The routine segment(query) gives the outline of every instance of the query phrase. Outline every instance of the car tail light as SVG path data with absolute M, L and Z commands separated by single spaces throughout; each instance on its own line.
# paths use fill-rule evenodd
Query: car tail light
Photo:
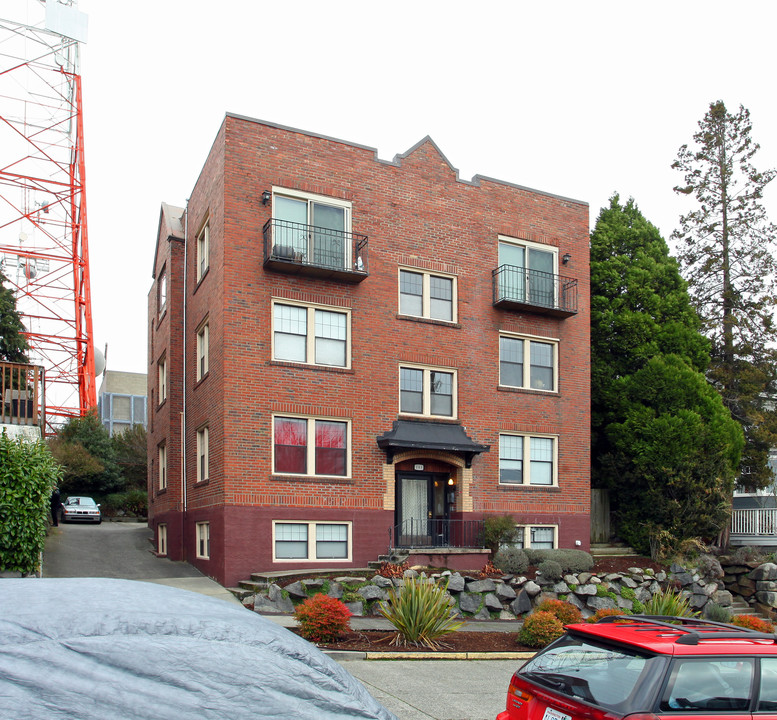
M 520 680 L 517 675 L 513 675 L 508 688 L 506 709 L 510 713 L 510 717 L 518 717 L 518 712 L 528 707 L 528 703 L 533 698 L 532 694 L 527 691 L 525 682 Z M 523 717 L 529 717 L 525 713 Z

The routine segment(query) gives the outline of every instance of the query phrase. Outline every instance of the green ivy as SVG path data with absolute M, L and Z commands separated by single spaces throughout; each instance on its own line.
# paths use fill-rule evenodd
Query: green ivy
M 44 547 L 50 498 L 53 487 L 60 482 L 62 475 L 60 468 L 43 442 L 29 442 L 21 438 L 11 439 L 4 431 L 0 436 L 0 570 L 29 574 L 39 570 L 39 559 Z
M 629 588 L 630 587 L 623 586 L 620 591 L 621 595 L 624 599 L 633 601 L 636 599 L 636 595 L 633 589 Z
M 617 602 L 617 595 L 613 592 L 607 590 L 606 586 L 602 584 L 596 585 L 596 593 L 597 597 L 609 598 Z

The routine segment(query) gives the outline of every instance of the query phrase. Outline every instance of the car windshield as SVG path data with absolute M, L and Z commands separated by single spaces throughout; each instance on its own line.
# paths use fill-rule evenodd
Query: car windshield
M 564 695 L 620 713 L 628 712 L 630 708 L 644 702 L 656 683 L 645 683 L 646 678 L 660 679 L 665 658 L 620 647 L 606 646 L 589 640 L 568 635 L 527 662 L 518 672 L 521 676 Z
M 96 506 L 95 502 L 92 498 L 86 497 L 76 497 L 74 498 L 69 498 L 66 503 L 68 505 L 91 506 Z

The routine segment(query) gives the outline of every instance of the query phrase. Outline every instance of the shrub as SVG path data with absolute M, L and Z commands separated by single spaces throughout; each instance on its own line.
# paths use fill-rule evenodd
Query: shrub
M 739 546 L 731 556 L 731 560 L 735 563 L 739 564 L 762 559 L 763 555 L 762 551 L 758 548 L 753 546 Z
M 592 623 L 598 622 L 601 618 L 612 616 L 625 616 L 626 614 L 622 609 L 618 608 L 600 608 L 591 616 L 587 620 L 587 622 Z
M 617 596 L 615 592 L 611 591 L 603 584 L 598 584 L 596 587 L 596 596 L 602 598 L 608 598 L 614 601 L 617 601 Z
M 349 630 L 349 620 L 351 613 L 341 601 L 323 594 L 317 594 L 300 603 L 295 609 L 294 616 L 299 623 L 300 633 L 304 638 L 317 643 L 333 641 Z
M 538 566 L 538 571 L 542 574 L 543 578 L 553 581 L 561 580 L 562 576 L 562 566 L 557 562 L 553 560 L 543 560 Z
M 676 617 L 699 617 L 699 612 L 691 610 L 689 598 L 685 597 L 677 592 L 668 589 L 657 592 L 653 595 L 649 601 L 645 603 L 643 615 L 660 615 Z
M 774 627 L 773 623 L 751 615 L 735 615 L 731 620 L 731 624 L 741 627 L 765 633 L 774 633 Z
M 382 563 L 377 573 L 383 577 L 390 578 L 400 578 L 404 576 L 404 572 L 410 568 L 409 564 L 406 560 L 403 564 L 399 564 L 388 562 L 382 562 Z
M 549 598 L 541 601 L 536 607 L 534 611 L 545 612 L 549 612 L 559 619 L 563 625 L 582 622 L 582 616 L 580 610 L 569 602 Z
M 730 609 L 713 602 L 708 602 L 704 608 L 704 615 L 708 620 L 725 623 L 731 622 L 731 613 Z
M 435 650 L 444 644 L 437 641 L 446 635 L 459 629 L 464 623 L 451 615 L 447 585 L 439 586 L 425 578 L 407 578 L 402 586 L 388 591 L 388 600 L 379 604 L 379 611 L 398 631 L 391 644 L 424 646 Z
M 527 548 L 526 552 L 530 565 L 538 566 L 542 562 L 546 560 L 552 560 L 560 564 L 563 572 L 585 572 L 591 569 L 594 564 L 594 559 L 590 554 L 584 551 L 573 549 L 535 549 Z
M 518 531 L 516 527 L 514 518 L 510 515 L 494 515 L 485 517 L 484 524 L 483 546 L 489 548 L 492 557 L 497 553 L 501 546 L 510 544 L 515 542 L 518 536 Z
M 622 586 L 620 590 L 621 597 L 627 600 L 634 601 L 636 598 L 636 594 L 633 589 L 626 586 Z
M 501 570 L 490 561 L 488 561 L 480 571 L 478 574 L 481 577 L 486 578 L 492 575 L 498 574 L 502 572 Z
M 105 497 L 101 504 L 101 508 L 104 514 L 108 516 L 114 516 L 120 514 L 142 517 L 147 516 L 147 505 L 148 495 L 146 490 L 137 490 L 137 489 L 119 493 L 113 493 Z
M 498 550 L 493 559 L 493 563 L 497 568 L 503 572 L 511 574 L 518 574 L 523 572 L 528 568 L 529 562 L 525 550 L 511 546 L 507 546 Z
M 545 611 L 536 611 L 525 619 L 519 633 L 519 642 L 529 647 L 538 648 L 544 647 L 554 640 L 562 636 L 564 632 L 562 623 L 553 613 Z

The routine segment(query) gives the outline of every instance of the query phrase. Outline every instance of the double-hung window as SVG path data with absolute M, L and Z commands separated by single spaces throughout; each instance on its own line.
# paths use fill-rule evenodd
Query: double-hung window
M 200 522 L 196 524 L 196 537 L 197 545 L 196 554 L 197 558 L 206 559 L 210 559 L 210 526 L 209 522 Z
M 417 270 L 412 270 L 399 269 L 399 314 L 450 322 L 455 322 L 456 289 L 455 278 L 451 276 L 443 276 Z
M 350 313 L 329 308 L 274 302 L 273 307 L 273 356 L 274 360 L 340 367 L 348 367 L 350 359 Z
M 428 416 L 455 417 L 457 405 L 456 386 L 456 375 L 455 371 L 424 367 L 400 366 L 400 413 Z
M 201 280 L 209 266 L 209 222 L 206 222 L 197 237 L 196 252 L 196 279 L 198 283 Z
M 158 401 L 160 405 L 167 399 L 168 384 L 167 363 L 166 358 L 162 358 L 158 364 Z
M 351 560 L 351 523 L 325 522 L 301 522 L 275 521 L 273 525 L 274 545 L 274 557 L 275 561 L 286 560 L 328 561 L 337 560 Z
M 500 367 L 500 385 L 504 386 L 528 388 L 540 390 L 555 391 L 557 383 L 557 343 L 552 341 L 503 335 L 499 337 Z
M 274 473 L 281 474 L 346 477 L 350 475 L 350 427 L 347 421 L 307 417 L 289 417 L 275 416 L 273 423 Z
M 166 269 L 162 269 L 162 270 L 157 281 L 157 296 L 158 316 L 160 319 L 166 310 L 167 300 L 167 276 Z
M 273 254 L 309 264 L 339 269 L 350 268 L 351 246 L 351 202 L 289 190 L 276 190 L 273 195 L 274 243 Z
M 157 552 L 159 555 L 166 556 L 167 554 L 167 524 L 162 523 L 157 526 Z
M 209 371 L 209 323 L 204 323 L 197 332 L 196 343 L 197 360 L 196 375 L 197 382 L 206 376 Z
M 158 482 L 159 490 L 161 491 L 167 489 L 167 451 L 166 444 L 162 444 L 158 448 L 159 475 Z
M 557 445 L 556 438 L 551 436 L 534 436 L 518 434 L 499 434 L 499 483 L 503 485 L 528 485 L 551 486 L 557 484 Z
M 499 286 L 500 297 L 541 306 L 554 307 L 556 303 L 555 281 L 558 264 L 557 258 L 558 252 L 557 248 L 510 238 L 500 237 L 498 246 Z
M 209 479 L 209 429 L 207 425 L 197 431 L 196 440 L 197 464 L 196 472 L 197 482 L 203 482 Z

